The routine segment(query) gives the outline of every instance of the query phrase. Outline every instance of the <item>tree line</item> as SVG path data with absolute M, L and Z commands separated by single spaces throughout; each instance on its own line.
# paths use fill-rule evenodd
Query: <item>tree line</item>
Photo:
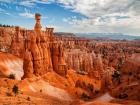
M 12 25 L 0 24 L 0 27 L 15 27 Z

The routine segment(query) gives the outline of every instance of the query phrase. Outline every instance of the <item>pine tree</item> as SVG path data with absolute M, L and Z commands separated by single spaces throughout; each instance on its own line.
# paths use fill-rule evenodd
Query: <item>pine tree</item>
M 14 85 L 12 91 L 14 92 L 15 96 L 18 94 L 19 90 L 18 86 Z

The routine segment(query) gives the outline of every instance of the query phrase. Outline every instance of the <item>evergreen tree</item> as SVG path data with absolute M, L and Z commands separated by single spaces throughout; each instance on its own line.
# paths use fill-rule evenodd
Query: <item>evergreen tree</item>
M 19 90 L 18 86 L 14 85 L 12 89 L 13 93 L 14 91 L 15 96 L 18 94 Z

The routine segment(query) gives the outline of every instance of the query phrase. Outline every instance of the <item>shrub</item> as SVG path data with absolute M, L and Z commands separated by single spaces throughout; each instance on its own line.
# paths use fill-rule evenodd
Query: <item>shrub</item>
M 120 76 L 120 72 L 118 71 L 114 71 L 114 73 L 112 75 L 113 78 L 119 78 Z
M 12 90 L 16 97 L 17 93 L 18 95 L 19 90 L 18 86 L 14 85 L 12 89 Z
M 94 88 L 92 84 L 88 84 L 88 88 L 91 92 L 95 89 Z
M 119 99 L 124 99 L 128 97 L 128 95 L 126 94 L 119 94 L 118 98 L 119 96 Z
M 97 95 L 100 91 L 99 90 L 95 90 L 95 92 Z
M 30 97 L 27 97 L 27 100 L 30 101 L 31 101 Z
M 81 98 L 85 100 L 87 100 L 91 99 L 90 96 L 86 95 L 88 94 L 82 93 Z
M 9 79 L 15 79 L 15 74 L 10 74 L 9 77 Z

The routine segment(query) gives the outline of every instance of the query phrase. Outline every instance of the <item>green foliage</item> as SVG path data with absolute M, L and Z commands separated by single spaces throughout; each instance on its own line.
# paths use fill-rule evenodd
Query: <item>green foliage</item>
M 15 79 L 15 74 L 10 74 L 9 77 L 9 79 Z
M 0 24 L 0 27 L 14 27 L 10 25 Z
M 121 84 L 121 79 L 120 78 L 121 74 L 120 71 L 117 70 L 113 72 L 115 73 L 112 74 L 112 79 L 115 83 L 118 82 L 116 83 Z
M 88 84 L 88 86 L 87 86 L 90 91 L 93 92 L 94 88 L 92 84 Z
M 119 71 L 114 71 L 114 73 L 112 75 L 113 78 L 119 78 L 121 74 L 120 73 Z
M 118 98 L 120 99 L 124 99 L 128 97 L 128 95 L 126 94 L 120 93 L 122 94 L 119 94 Z
M 95 94 L 98 94 L 100 91 L 99 90 L 95 90 Z
M 16 96 L 19 92 L 19 89 L 17 85 L 14 85 L 12 89 L 13 92 Z
M 85 93 L 82 93 L 81 98 L 85 100 L 88 100 L 92 98 Z

